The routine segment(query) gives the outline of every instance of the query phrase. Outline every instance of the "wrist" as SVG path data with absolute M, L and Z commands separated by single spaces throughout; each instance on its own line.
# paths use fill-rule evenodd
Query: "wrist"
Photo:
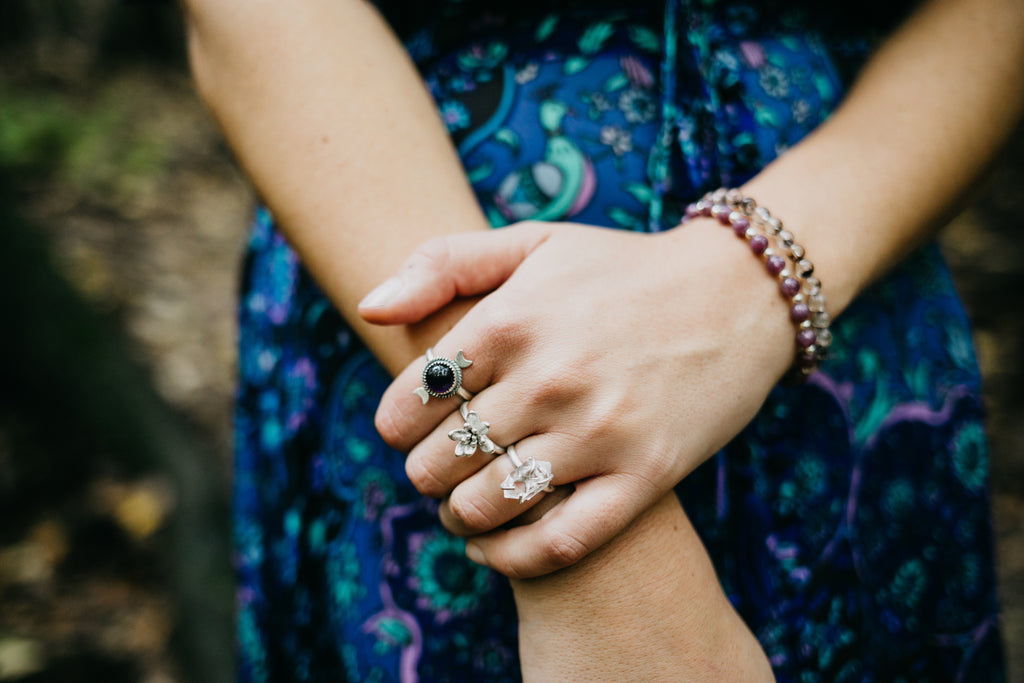
M 794 363 L 794 326 L 790 319 L 788 301 L 780 293 L 774 277 L 766 272 L 761 258 L 751 252 L 743 240 L 713 218 L 697 217 L 664 234 L 674 241 L 688 262 L 698 261 L 697 266 L 707 272 L 705 297 L 714 304 L 713 323 L 730 336 L 729 344 L 736 356 L 737 363 L 753 362 L 758 366 L 753 376 L 764 377 L 764 387 L 748 387 L 763 391 L 764 395 L 784 376 Z
M 815 268 L 804 247 L 791 232 L 765 206 L 760 206 L 754 198 L 744 195 L 740 190 L 722 188 L 706 194 L 698 201 L 687 206 L 684 223 L 700 217 L 710 217 L 729 230 L 748 247 L 751 254 L 762 262 L 767 275 L 777 283 L 779 292 L 789 307 L 788 316 L 795 328 L 795 359 L 789 374 L 792 379 L 802 379 L 812 373 L 827 355 L 832 339 L 830 328 L 831 319 L 820 279 L 815 274 Z

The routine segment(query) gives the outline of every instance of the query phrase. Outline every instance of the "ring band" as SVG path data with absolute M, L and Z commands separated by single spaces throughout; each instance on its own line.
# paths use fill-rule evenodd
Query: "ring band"
M 428 348 L 425 354 L 427 361 L 421 376 L 422 385 L 411 392 L 418 396 L 425 405 L 431 397 L 446 398 L 457 395 L 468 401 L 473 395 L 461 386 L 462 378 L 462 369 L 469 367 L 474 362 L 466 358 L 460 348 L 454 360 L 442 357 L 435 357 L 432 348 Z

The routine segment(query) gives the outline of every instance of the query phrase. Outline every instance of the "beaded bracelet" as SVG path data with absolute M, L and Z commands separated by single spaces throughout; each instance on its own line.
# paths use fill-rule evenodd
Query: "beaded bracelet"
M 820 280 L 813 276 L 814 266 L 806 257 L 804 248 L 796 242 L 791 232 L 783 228 L 781 221 L 771 215 L 765 207 L 758 206 L 754 199 L 744 196 L 739 190 L 722 188 L 706 194 L 697 202 L 686 207 L 684 222 L 699 216 L 716 218 L 723 226 L 731 227 L 737 237 L 745 239 L 754 254 L 761 257 L 768 273 L 778 279 L 780 292 L 790 302 L 790 320 L 798 327 L 795 340 L 796 354 L 792 375 L 798 378 L 804 378 L 813 372 L 826 356 L 833 337 L 828 327 L 831 319 L 827 311 Z

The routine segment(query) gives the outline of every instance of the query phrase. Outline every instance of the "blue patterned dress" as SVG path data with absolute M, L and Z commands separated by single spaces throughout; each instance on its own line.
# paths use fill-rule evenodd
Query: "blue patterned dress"
M 767 652 L 779 681 L 993 681 L 1003 679 L 987 490 L 988 467 L 977 369 L 966 317 L 937 249 L 928 245 L 859 298 L 835 324 L 834 354 L 805 385 L 778 387 L 746 430 L 678 486 L 679 495 L 707 546 L 726 592 Z M 677 224 L 682 206 L 708 189 L 739 184 L 822 122 L 835 107 L 887 16 L 859 22 L 790 3 L 724 4 L 708 1 L 547 3 L 543 11 L 502 10 L 499 3 L 445 0 L 388 14 L 421 71 L 484 210 L 496 226 L 523 219 L 564 220 L 636 231 L 666 230 Z M 438 525 L 436 503 L 417 494 L 404 474 L 404 457 L 381 442 L 372 418 L 389 376 L 334 310 L 276 230 L 270 214 L 257 212 L 240 300 L 240 377 L 236 426 L 235 533 L 240 681 L 519 681 L 515 609 L 505 579 L 464 559 L 464 544 Z

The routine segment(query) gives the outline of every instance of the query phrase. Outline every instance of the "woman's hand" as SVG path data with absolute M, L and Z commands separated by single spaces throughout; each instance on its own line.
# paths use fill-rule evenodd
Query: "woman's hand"
M 496 231 L 433 239 L 421 247 L 383 289 L 385 296 L 369 297 L 359 311 L 367 321 L 382 324 L 414 323 L 456 298 L 491 292 L 436 344 L 436 354 L 453 359 L 460 349 L 474 364 L 463 373 L 463 385 L 476 395 L 468 406 L 491 425 L 488 435 L 498 445 L 515 444 L 520 458 L 551 462 L 555 486 L 573 484 L 576 490 L 535 523 L 499 530 L 540 498 L 524 504 L 504 498 L 500 485 L 512 468 L 508 458 L 482 454 L 457 459 L 448 432 L 463 426 L 456 399 L 431 399 L 425 406 L 412 391 L 421 385 L 422 360 L 409 365 L 386 392 L 377 415 L 377 427 L 387 442 L 410 453 L 406 469 L 418 491 L 445 499 L 440 518 L 453 533 L 475 537 L 467 548 L 471 558 L 514 578 L 537 576 L 574 563 L 613 537 L 747 424 L 793 358 L 793 330 L 775 284 L 741 241 L 711 221 L 701 219 L 675 231 L 654 235 L 623 233 L 568 224 L 526 223 Z

